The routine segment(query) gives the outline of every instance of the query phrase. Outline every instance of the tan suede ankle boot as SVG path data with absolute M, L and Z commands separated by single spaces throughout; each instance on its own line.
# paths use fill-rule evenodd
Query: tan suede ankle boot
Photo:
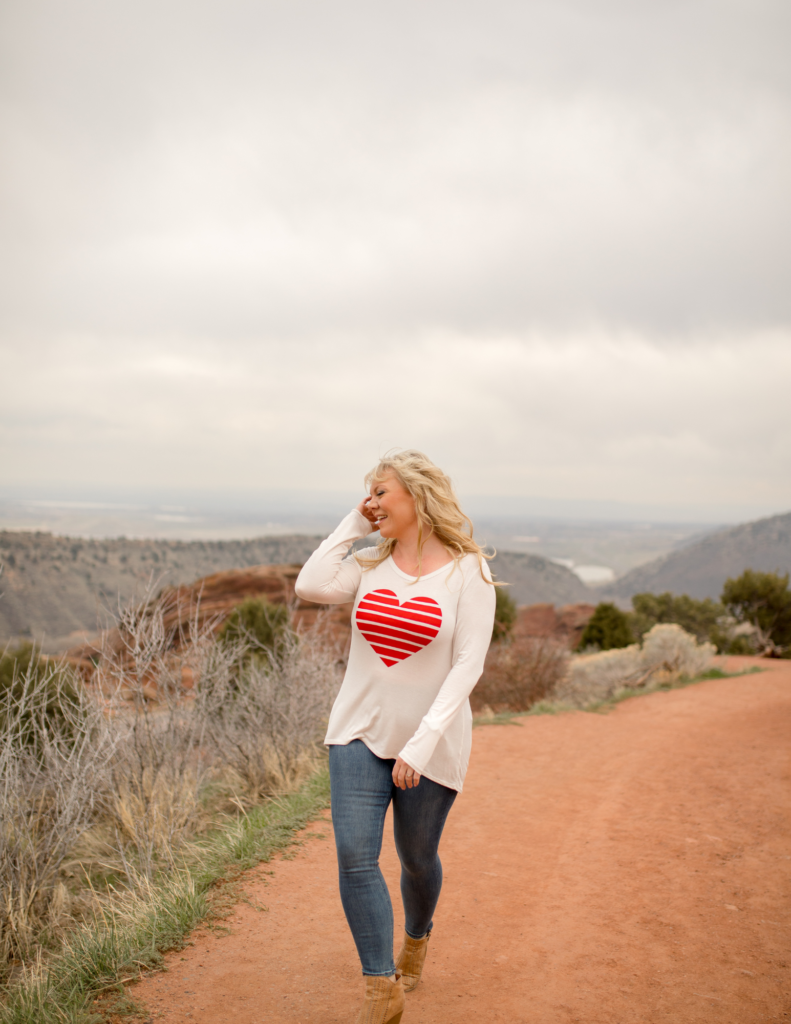
M 428 943 L 431 935 L 431 930 L 420 939 L 414 939 L 405 932 L 402 947 L 396 962 L 396 968 L 403 976 L 403 986 L 405 992 L 410 992 L 416 987 L 420 980 L 426 957 Z
M 375 976 L 366 976 L 366 989 L 365 1000 L 357 1019 L 357 1024 L 399 1024 L 405 1005 L 404 989 L 401 975 L 396 971 L 396 980 L 392 981 L 389 977 Z

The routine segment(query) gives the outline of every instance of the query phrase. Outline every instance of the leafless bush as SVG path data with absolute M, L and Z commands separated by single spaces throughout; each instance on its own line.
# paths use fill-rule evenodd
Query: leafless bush
M 128 877 L 151 877 L 166 863 L 172 863 L 184 841 L 197 828 L 208 781 L 233 775 L 231 788 L 244 790 L 251 802 L 294 785 L 315 758 L 316 744 L 339 684 L 337 653 L 320 623 L 304 636 L 286 633 L 274 652 L 243 631 L 232 639 L 216 640 L 216 620 L 203 619 L 198 606 L 174 615 L 171 595 L 157 599 L 149 598 L 140 610 L 120 609 L 117 630 L 108 634 L 95 677 L 101 692 L 109 695 L 119 739 L 105 811 L 111 827 L 108 844 Z
M 340 682 L 339 653 L 320 625 L 302 636 L 290 635 L 273 654 L 248 636 L 218 642 L 214 634 L 217 623 L 199 615 L 199 608 L 174 611 L 172 595 L 156 600 L 150 594 L 144 605 L 119 610 L 116 629 L 106 632 L 90 684 L 33 657 L 28 670 L 0 691 L 0 976 L 11 960 L 29 962 L 48 933 L 86 901 L 74 892 L 85 872 L 127 876 L 130 892 L 143 892 L 164 870 L 176 863 L 192 835 L 219 805 L 213 797 L 230 774 L 235 791 L 253 801 L 294 785 L 314 760 L 323 725 Z
M 565 674 L 569 658 L 567 646 L 552 637 L 524 638 L 492 644 L 488 653 L 483 675 L 470 697 L 473 710 L 477 712 L 487 707 L 495 711 L 507 710 L 524 711 L 550 694 L 557 683 Z
M 200 809 L 200 791 L 212 766 L 206 748 L 206 719 L 195 710 L 194 679 L 228 676 L 239 653 L 233 646 L 218 645 L 213 636 L 214 621 L 199 622 L 199 607 L 188 609 L 189 615 L 173 615 L 172 597 L 154 599 L 150 596 L 142 606 L 119 609 L 117 629 L 106 634 L 95 676 L 98 689 L 107 696 L 118 740 L 112 771 L 112 784 L 104 802 L 115 853 L 120 856 L 126 875 L 151 877 L 165 862 L 172 859 L 193 826 Z M 177 622 L 168 628 L 167 619 Z
M 59 881 L 59 870 L 75 842 L 92 822 L 98 797 L 105 789 L 115 740 L 96 703 L 68 675 L 61 666 L 31 662 L 25 674 L 16 678 L 0 695 L 0 952 L 1 970 L 7 970 L 10 961 L 24 959 L 41 934 L 56 927 L 66 900 L 66 891 Z
M 242 780 L 250 796 L 255 799 L 292 786 L 313 761 L 330 708 L 340 684 L 340 665 L 337 649 L 319 621 L 314 629 L 301 635 L 288 634 L 275 651 L 259 648 L 236 674 L 215 672 L 198 680 L 198 700 L 201 716 L 220 763 L 230 766 Z

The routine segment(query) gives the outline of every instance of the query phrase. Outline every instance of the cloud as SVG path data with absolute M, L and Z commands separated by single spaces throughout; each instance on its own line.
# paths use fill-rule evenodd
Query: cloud
M 757 500 L 789 505 L 789 429 L 782 420 L 791 320 L 787 282 L 791 164 L 787 3 L 702 0 L 658 4 L 595 0 L 404 3 L 393 9 L 350 0 L 324 5 L 295 0 L 144 0 L 134 5 L 14 0 L 5 6 L 5 74 L 0 115 L 10 156 L 2 185 L 3 364 L 21 385 L 2 408 L 8 479 L 208 480 L 219 486 L 355 485 L 361 471 L 386 445 L 415 444 L 446 460 L 471 492 L 731 501 L 749 491 Z
M 790 304 L 780 269 L 788 260 L 789 103 L 779 32 L 791 19 L 783 5 L 609 3 L 405 5 L 396 13 L 360 4 L 143 3 L 131 9 L 85 2 L 64 6 L 34 1 L 10 5 L 10 82 L 5 106 L 6 138 L 10 140 L 8 261 L 12 323 L 19 329 L 161 330 L 301 335 L 328 323 L 338 329 L 454 327 L 461 330 L 519 330 L 594 317 L 646 329 L 786 322 Z
M 241 488 L 353 489 L 376 458 L 392 446 L 420 446 L 451 470 L 464 492 L 696 504 L 753 502 L 766 505 L 791 506 L 791 464 L 785 393 L 791 374 L 791 347 L 785 334 L 754 336 L 746 359 L 744 339 L 711 339 L 705 344 L 669 349 L 641 336 L 604 331 L 578 335 L 486 338 L 433 334 L 414 340 L 381 336 L 370 340 L 363 353 L 360 339 L 309 344 L 273 343 L 223 344 L 170 339 L 108 347 L 103 341 L 86 339 L 28 350 L 11 367 L 13 378 L 35 375 L 36 403 L 22 392 L 10 399 L 5 415 L 19 443 L 8 461 L 9 479 L 67 479 L 94 470 L 105 482 Z M 75 466 L 74 452 L 82 453 L 83 466 Z

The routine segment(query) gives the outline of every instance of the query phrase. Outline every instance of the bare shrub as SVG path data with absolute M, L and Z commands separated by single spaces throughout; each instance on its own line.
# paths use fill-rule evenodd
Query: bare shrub
M 59 879 L 60 868 L 79 836 L 91 825 L 99 795 L 105 790 L 114 740 L 99 707 L 61 666 L 33 662 L 0 695 L 0 960 L 5 971 L 10 961 L 26 959 L 43 933 L 54 930 L 66 909 L 67 893 Z
M 106 695 L 119 739 L 112 769 L 112 785 L 106 795 L 105 812 L 114 841 L 111 845 L 121 858 L 124 872 L 131 878 L 138 873 L 150 878 L 164 863 L 171 862 L 199 816 L 201 790 L 212 767 L 205 745 L 206 719 L 195 710 L 194 679 L 229 676 L 239 655 L 238 644 L 219 645 L 213 637 L 214 621 L 200 622 L 198 605 L 189 610 L 189 616 L 173 615 L 172 595 L 155 599 L 150 596 L 141 607 L 120 608 L 116 630 L 106 633 L 94 680 L 99 690 Z M 166 621 L 175 619 L 176 624 L 168 628 Z M 186 629 L 179 624 L 186 620 L 189 624 Z
M 158 599 L 149 594 L 143 605 L 119 609 L 116 628 L 106 631 L 89 684 L 47 661 L 31 657 L 0 689 L 0 976 L 12 961 L 30 964 L 56 930 L 118 895 L 117 877 L 126 875 L 128 893 L 144 895 L 197 849 L 190 840 L 218 807 L 228 775 L 251 802 L 294 786 L 314 763 L 322 730 L 340 682 L 339 653 L 320 624 L 299 638 L 290 632 L 273 650 L 246 636 L 214 638 L 217 621 L 201 617 L 199 607 L 174 610 L 172 591 Z M 87 873 L 99 887 L 75 892 Z
M 488 652 L 483 675 L 470 696 L 472 708 L 477 712 L 487 707 L 495 711 L 507 710 L 524 711 L 550 694 L 566 672 L 569 656 L 567 646 L 552 637 L 526 638 L 522 637 L 509 642 L 493 643 Z
M 555 695 L 560 701 L 582 708 L 610 699 L 624 689 L 645 687 L 660 682 L 672 682 L 683 676 L 696 676 L 706 671 L 716 650 L 712 643 L 698 643 L 694 637 L 675 624 L 657 624 L 645 635 L 642 647 L 636 643 L 627 647 L 573 658 L 567 674 L 556 689 Z
M 335 645 L 319 620 L 313 629 L 300 635 L 291 633 L 282 635 L 277 651 L 261 647 L 239 670 L 238 674 L 216 673 L 198 680 L 198 702 L 207 733 L 217 753 L 219 762 L 233 768 L 253 800 L 293 786 L 313 764 L 330 709 L 341 682 L 340 662 Z
M 152 877 L 165 864 L 174 864 L 181 847 L 199 825 L 209 783 L 230 784 L 238 801 L 239 789 L 253 802 L 288 788 L 301 779 L 316 757 L 316 744 L 339 684 L 338 656 L 321 622 L 302 637 L 284 629 L 275 648 L 263 643 L 239 622 L 233 636 L 214 637 L 217 621 L 203 618 L 198 605 L 174 616 L 172 592 L 157 599 L 150 597 L 138 608 L 120 609 L 117 630 L 107 634 L 95 678 L 101 692 L 108 694 L 119 739 L 105 811 L 110 827 L 106 853 L 119 856 L 127 878 Z

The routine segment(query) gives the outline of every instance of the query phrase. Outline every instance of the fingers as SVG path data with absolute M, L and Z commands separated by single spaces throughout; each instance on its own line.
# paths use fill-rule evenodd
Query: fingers
M 392 774 L 393 781 L 396 786 L 401 789 L 414 788 L 418 786 L 421 778 L 420 773 L 415 770 L 400 758 L 398 758 L 394 767 Z
M 356 508 L 356 510 L 366 518 L 372 526 L 376 527 L 376 519 L 373 511 L 370 509 L 368 504 L 372 497 L 369 495 L 360 502 Z
M 372 514 L 368 507 L 368 503 L 370 500 L 370 495 L 360 501 L 358 505 L 356 506 L 356 510 L 362 514 L 366 518 L 372 521 Z

